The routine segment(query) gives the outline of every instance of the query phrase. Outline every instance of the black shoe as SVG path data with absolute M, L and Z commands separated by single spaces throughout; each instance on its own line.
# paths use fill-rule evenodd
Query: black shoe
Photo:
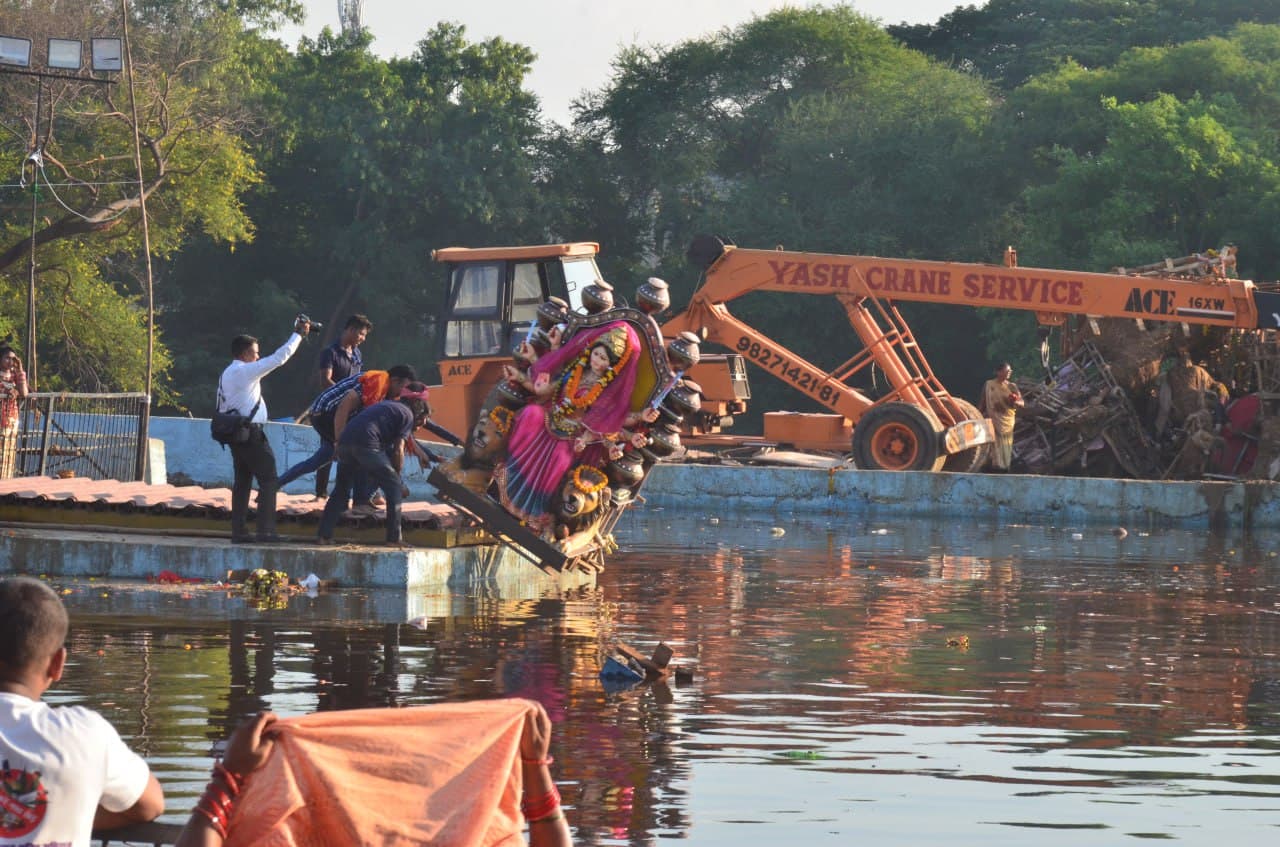
M 271 544 L 282 543 L 286 539 L 275 533 L 266 533 L 264 534 L 258 534 L 256 538 L 257 543 L 266 544 Z
M 253 536 L 245 534 L 245 535 L 233 535 L 231 537 L 231 544 L 246 544 L 254 542 Z

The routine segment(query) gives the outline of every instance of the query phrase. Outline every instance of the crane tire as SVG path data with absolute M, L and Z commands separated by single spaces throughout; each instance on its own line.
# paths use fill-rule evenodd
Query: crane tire
M 900 471 L 911 470 L 939 470 L 945 457 L 941 451 L 940 436 L 927 414 L 913 404 L 892 402 L 871 407 L 856 423 L 852 438 L 852 451 L 855 463 L 859 469 Z

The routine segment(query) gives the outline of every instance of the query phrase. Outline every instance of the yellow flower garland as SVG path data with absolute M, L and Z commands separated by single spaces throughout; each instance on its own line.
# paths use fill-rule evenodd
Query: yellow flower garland
M 504 436 L 508 434 L 514 421 L 515 414 L 511 409 L 501 406 L 495 406 L 489 414 L 489 418 L 498 434 Z
M 579 465 L 572 472 L 572 482 L 577 489 L 584 494 L 594 494 L 604 489 L 608 482 L 607 477 L 597 469 L 587 465 Z M 596 477 L 596 482 L 587 482 L 582 478 L 586 472 Z

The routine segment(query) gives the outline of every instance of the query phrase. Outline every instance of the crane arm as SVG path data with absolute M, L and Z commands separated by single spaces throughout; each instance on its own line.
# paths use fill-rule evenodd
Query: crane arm
M 756 290 L 822 295 L 850 295 L 891 300 L 1016 309 L 1035 312 L 1040 323 L 1058 325 L 1069 315 L 1130 318 L 1249 329 L 1280 325 L 1280 310 L 1260 310 L 1254 283 L 1238 279 L 1188 280 L 993 265 L 740 248 L 728 244 L 706 269 L 706 281 L 694 296 L 708 303 L 725 303 Z

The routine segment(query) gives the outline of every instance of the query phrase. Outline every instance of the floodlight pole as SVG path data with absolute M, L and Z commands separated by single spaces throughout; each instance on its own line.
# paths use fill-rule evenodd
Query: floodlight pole
M 33 137 L 32 150 L 26 162 L 31 164 L 32 182 L 31 227 L 31 239 L 29 247 L 29 280 L 27 294 L 27 322 L 25 367 L 30 390 L 35 391 L 38 384 L 38 372 L 37 347 L 35 334 L 36 322 L 36 278 L 37 274 L 35 245 L 38 219 L 38 186 L 39 168 L 42 157 L 40 134 L 40 119 L 42 108 L 43 78 L 38 77 L 36 106 L 33 123 Z

